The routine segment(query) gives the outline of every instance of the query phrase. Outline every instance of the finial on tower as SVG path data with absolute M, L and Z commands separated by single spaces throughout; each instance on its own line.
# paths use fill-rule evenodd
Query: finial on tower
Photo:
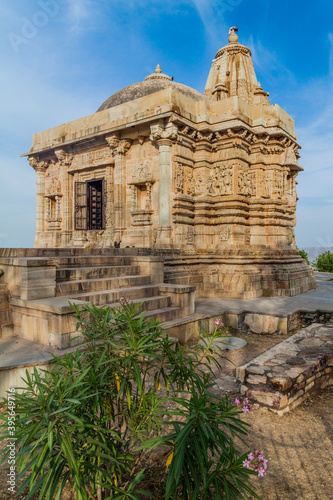
M 162 73 L 162 71 L 160 65 L 158 64 L 155 70 L 155 73 Z
M 230 27 L 229 32 L 229 37 L 228 39 L 229 43 L 237 43 L 238 41 L 238 35 L 235 33 L 238 31 L 238 27 L 232 26 L 234 27 Z

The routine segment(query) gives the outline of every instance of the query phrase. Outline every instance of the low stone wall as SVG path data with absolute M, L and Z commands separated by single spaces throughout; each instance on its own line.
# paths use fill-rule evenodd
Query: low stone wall
M 325 326 L 321 324 L 313 324 L 275 346 L 246 364 L 237 369 L 237 378 L 242 382 L 241 391 L 243 395 L 265 406 L 280 415 L 284 414 L 299 405 L 312 393 L 333 383 L 333 323 L 327 323 Z

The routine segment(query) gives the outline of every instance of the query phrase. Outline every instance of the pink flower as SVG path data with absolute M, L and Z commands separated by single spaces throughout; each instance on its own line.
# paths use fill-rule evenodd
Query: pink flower
M 262 461 L 264 459 L 261 451 L 258 456 L 259 461 Z
M 256 451 L 255 449 L 254 454 L 256 457 L 259 453 L 259 451 L 257 450 Z
M 244 401 L 243 401 L 247 406 L 249 403 L 248 398 L 244 398 Z
M 237 397 L 235 400 L 235 404 L 240 405 L 241 404 L 239 399 Z
M 220 326 L 223 327 L 224 325 L 220 319 L 216 319 L 214 322 L 214 323 L 216 326 Z
M 248 406 L 243 406 L 243 409 L 242 409 L 245 414 L 249 412 L 250 411 L 250 407 Z
M 258 476 L 260 477 L 264 477 L 262 476 L 266 475 L 266 470 L 264 468 L 260 468 L 258 472 Z
M 268 460 L 266 459 L 264 459 L 260 462 L 262 462 L 262 465 L 265 470 L 267 469 Z
M 250 461 L 249 460 L 245 460 L 244 462 L 243 460 L 243 467 L 248 468 L 249 468 L 250 464 Z
M 248 460 L 252 461 L 253 459 L 254 461 L 254 457 L 253 453 L 249 453 L 251 454 L 248 454 Z
M 120 297 L 120 302 L 123 303 L 124 301 L 124 297 Z

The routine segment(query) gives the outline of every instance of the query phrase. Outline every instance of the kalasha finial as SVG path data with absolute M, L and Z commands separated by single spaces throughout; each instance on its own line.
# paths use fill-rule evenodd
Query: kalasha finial
M 229 32 L 229 37 L 228 39 L 229 43 L 237 43 L 238 41 L 238 35 L 235 33 L 238 31 L 238 27 L 232 26 L 234 27 L 230 27 Z
M 162 73 L 162 71 L 160 65 L 158 64 L 155 70 L 155 73 L 159 73 L 158 74 Z

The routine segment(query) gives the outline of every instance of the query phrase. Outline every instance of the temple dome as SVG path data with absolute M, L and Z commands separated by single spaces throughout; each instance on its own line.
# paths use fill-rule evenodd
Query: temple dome
M 203 100 L 206 98 L 201 93 L 185 85 L 173 81 L 173 78 L 162 73 L 160 66 L 158 65 L 155 70 L 155 73 L 148 75 L 144 81 L 132 84 L 111 95 L 99 108 L 97 111 L 102 111 L 151 94 L 158 92 L 167 88 L 173 88 L 197 101 Z

